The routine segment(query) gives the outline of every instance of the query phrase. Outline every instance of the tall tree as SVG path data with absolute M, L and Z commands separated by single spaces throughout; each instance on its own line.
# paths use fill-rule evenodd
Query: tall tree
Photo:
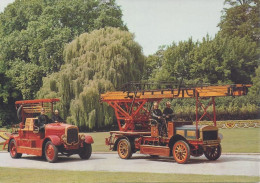
M 63 100 L 60 106 L 59 106 L 64 116 L 67 117 L 67 121 L 76 124 L 82 128 L 92 129 L 101 128 L 112 123 L 114 111 L 111 108 L 104 104 L 101 105 L 98 101 L 101 93 L 120 87 L 123 84 L 130 81 L 137 81 L 141 79 L 144 69 L 144 57 L 142 54 L 141 47 L 134 40 L 134 36 L 129 32 L 114 28 L 109 27 L 100 30 L 96 30 L 88 34 L 86 33 L 82 34 L 67 45 L 64 51 L 65 65 L 62 66 L 61 71 L 52 74 L 45 78 L 44 79 L 43 86 L 38 93 L 38 97 L 41 98 L 59 97 Z
M 14 99 L 29 99 L 33 98 L 35 93 L 40 89 L 42 77 L 48 74 L 58 71 L 64 63 L 63 54 L 64 46 L 71 41 L 77 36 L 83 33 L 108 26 L 113 27 L 119 27 L 124 30 L 127 29 L 122 20 L 122 13 L 120 9 L 113 0 L 107 2 L 100 0 L 21 0 L 17 0 L 5 8 L 4 12 L 0 14 L 0 66 L 5 66 L 0 69 L 1 76 L 0 86 L 2 93 L 0 96 L 0 102 L 14 101 L 13 96 L 20 96 Z M 16 95 L 13 93 L 19 93 Z
M 220 27 L 221 31 L 225 36 L 234 37 L 242 37 L 249 36 L 252 40 L 256 41 L 256 42 L 260 40 L 260 1 L 258 0 L 225 0 L 225 2 L 223 2 L 229 6 L 223 10 L 223 14 L 221 18 L 221 21 L 218 26 Z

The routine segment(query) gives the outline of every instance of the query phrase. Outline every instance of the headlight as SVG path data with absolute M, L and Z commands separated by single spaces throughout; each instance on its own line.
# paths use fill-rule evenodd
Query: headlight
M 218 133 L 218 137 L 222 140 L 223 139 L 223 135 L 220 133 Z
M 66 142 L 67 137 L 66 136 L 65 134 L 61 136 L 62 141 L 65 142 Z
M 80 137 L 81 140 L 85 140 L 85 135 L 83 134 L 81 134 Z

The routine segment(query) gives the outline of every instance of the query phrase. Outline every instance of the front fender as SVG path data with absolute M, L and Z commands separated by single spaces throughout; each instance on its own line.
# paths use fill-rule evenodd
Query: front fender
M 51 135 L 45 138 L 49 138 L 54 145 L 57 146 L 61 145 L 62 143 L 61 139 L 57 136 L 55 135 Z
M 92 137 L 93 136 L 85 135 L 85 143 L 90 144 L 94 143 L 94 141 Z

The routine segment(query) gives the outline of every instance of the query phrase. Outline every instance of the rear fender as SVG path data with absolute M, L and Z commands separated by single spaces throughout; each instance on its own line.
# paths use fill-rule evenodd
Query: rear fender
M 51 135 L 45 138 L 48 139 L 56 146 L 58 146 L 62 144 L 62 142 L 60 138 L 58 136 L 54 135 Z
M 85 143 L 90 144 L 94 143 L 94 141 L 92 137 L 93 136 L 85 135 Z
M 115 151 L 117 151 L 117 146 L 118 142 L 122 139 L 125 139 L 129 141 L 131 145 L 132 151 L 135 152 L 135 148 L 134 139 L 126 137 L 127 136 L 122 136 L 118 138 L 117 139 L 115 142 L 112 150 Z
M 170 155 L 172 155 L 172 149 L 174 145 L 177 141 L 182 140 L 186 142 L 188 143 L 186 144 L 189 144 L 186 138 L 178 134 L 173 136 L 172 136 L 169 142 L 169 145 L 168 145 L 170 149 Z

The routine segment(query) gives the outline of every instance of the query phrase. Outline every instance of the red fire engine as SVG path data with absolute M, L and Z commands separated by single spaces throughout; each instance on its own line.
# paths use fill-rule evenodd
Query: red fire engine
M 31 100 L 17 101 L 15 104 L 17 109 L 18 117 L 21 121 L 18 128 L 12 133 L 10 137 L 6 142 L 3 148 L 8 144 L 8 150 L 12 158 L 20 158 L 23 154 L 27 154 L 45 157 L 48 162 L 56 162 L 58 157 L 58 153 L 68 156 L 75 154 L 79 154 L 80 158 L 85 159 L 89 159 L 91 155 L 92 151 L 91 144 L 95 141 L 93 141 L 92 137 L 86 134 L 80 134 L 77 126 L 72 125 L 59 122 L 55 123 L 55 122 L 45 125 L 45 129 L 42 131 L 39 130 L 37 115 L 38 116 L 42 108 L 48 113 L 53 114 L 53 105 L 57 102 L 59 102 L 59 99 L 38 99 L 36 100 Z

